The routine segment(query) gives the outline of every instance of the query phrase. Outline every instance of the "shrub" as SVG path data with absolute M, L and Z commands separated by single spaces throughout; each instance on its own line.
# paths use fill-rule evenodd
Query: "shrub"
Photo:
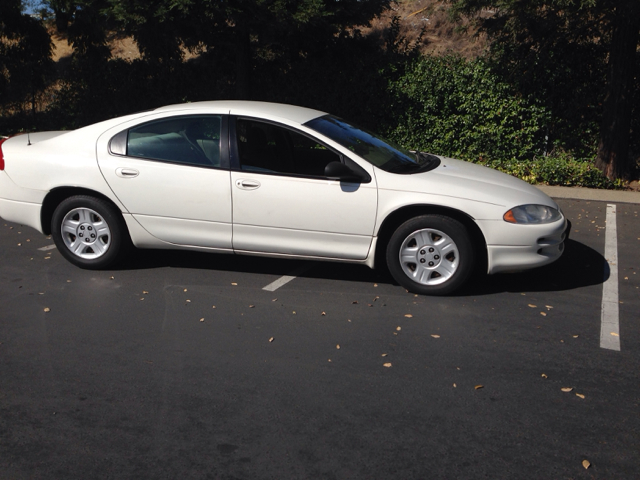
M 620 188 L 621 182 L 611 182 L 596 168 L 591 160 L 582 160 L 562 151 L 546 156 L 547 142 L 546 135 L 551 116 L 540 103 L 531 98 L 524 98 L 492 72 L 484 59 L 466 60 L 458 56 L 450 55 L 441 57 L 425 56 L 409 63 L 401 76 L 389 83 L 392 101 L 390 116 L 396 123 L 387 128 L 387 136 L 408 148 L 421 150 L 483 164 L 521 178 L 530 183 L 546 183 L 550 185 L 581 186 L 596 188 Z
M 576 159 L 566 152 L 559 152 L 546 157 L 523 161 L 485 162 L 486 165 L 522 179 L 532 184 L 543 183 L 550 185 L 569 186 L 576 186 L 605 189 L 613 189 L 622 188 L 623 184 L 622 180 L 611 181 L 598 169 L 594 165 L 593 161 Z
M 511 87 L 497 78 L 482 59 L 466 60 L 457 56 L 450 55 L 442 57 L 425 56 L 411 63 L 400 78 L 390 83 L 390 89 L 393 94 L 393 108 L 398 123 L 389 130 L 388 135 L 400 143 L 410 147 L 471 161 L 525 159 L 531 159 L 544 151 L 545 125 L 549 116 L 543 107 L 531 99 L 525 99 L 513 92 Z

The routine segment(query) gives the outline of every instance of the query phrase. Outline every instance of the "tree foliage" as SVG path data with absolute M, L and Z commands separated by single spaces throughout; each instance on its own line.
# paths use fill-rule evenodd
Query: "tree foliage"
M 638 110 L 638 98 L 632 98 L 634 72 L 639 62 L 636 52 L 640 27 L 640 3 L 636 0 L 450 0 L 454 16 L 464 15 L 475 19 L 476 24 L 491 40 L 490 52 L 494 70 L 527 95 L 535 95 L 551 112 L 550 135 L 557 143 L 582 155 L 586 154 L 585 146 L 595 154 L 599 131 L 601 144 L 615 134 L 627 142 L 615 142 L 615 158 L 602 159 L 604 163 L 618 162 L 617 174 L 606 172 L 613 178 L 629 170 L 628 150 L 630 134 L 629 121 L 633 109 Z M 618 98 L 617 111 L 603 109 L 604 99 L 619 91 L 622 84 L 627 85 L 624 102 Z M 630 35 L 620 42 L 614 42 L 615 27 L 622 19 L 635 37 Z M 615 64 L 629 66 L 626 70 L 616 69 L 625 75 L 606 74 Z M 640 132 L 635 132 L 633 139 L 636 148 L 640 147 Z
M 529 160 L 542 155 L 545 150 L 546 125 L 549 119 L 548 111 L 534 99 L 524 97 L 516 92 L 512 86 L 500 80 L 483 59 L 469 61 L 457 56 L 423 57 L 414 61 L 402 76 L 391 84 L 394 99 L 393 110 L 398 112 L 397 125 L 391 128 L 389 134 L 393 139 L 410 148 L 497 166 L 504 162 L 515 160 Z
M 46 87 L 51 78 L 53 70 L 53 63 L 51 59 L 52 45 L 51 40 L 46 30 L 38 20 L 22 12 L 23 6 L 21 0 L 3 0 L 0 4 L 0 96 L 3 110 L 7 110 L 24 114 L 26 104 L 31 111 L 35 110 L 36 95 Z

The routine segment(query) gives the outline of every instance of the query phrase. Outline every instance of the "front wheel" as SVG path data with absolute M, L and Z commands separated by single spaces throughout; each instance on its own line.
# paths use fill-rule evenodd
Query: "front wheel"
M 457 220 L 441 215 L 430 214 L 413 218 L 400 225 L 392 236 L 387 246 L 386 258 L 389 271 L 397 282 L 411 292 L 427 295 L 445 295 L 451 293 L 462 286 L 472 273 L 475 260 L 474 250 L 466 228 Z
M 105 269 L 117 262 L 126 251 L 130 242 L 127 229 L 121 214 L 112 205 L 105 201 L 91 196 L 78 195 L 68 198 L 61 202 L 55 210 L 52 219 L 52 236 L 58 250 L 66 259 L 76 266 L 87 269 Z

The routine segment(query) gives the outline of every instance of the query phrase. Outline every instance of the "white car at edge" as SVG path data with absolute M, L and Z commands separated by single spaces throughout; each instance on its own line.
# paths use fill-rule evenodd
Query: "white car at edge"
M 569 224 L 553 199 L 524 182 L 491 169 L 461 161 L 405 150 L 325 112 L 287 105 L 258 102 L 214 101 L 167 106 L 106 121 L 75 130 L 25 134 L 0 140 L 0 217 L 52 235 L 59 252 L 76 266 L 92 269 L 106 269 L 122 258 L 131 245 L 140 248 L 181 249 L 350 262 L 374 266 L 385 262 L 396 281 L 412 292 L 433 295 L 449 294 L 461 286 L 477 265 L 489 274 L 529 269 L 550 263 L 561 257 Z

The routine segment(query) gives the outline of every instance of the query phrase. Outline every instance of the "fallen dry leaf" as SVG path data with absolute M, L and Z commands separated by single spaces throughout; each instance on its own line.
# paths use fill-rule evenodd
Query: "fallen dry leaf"
M 44 312 L 50 312 L 50 308 L 49 307 L 45 307 L 44 310 Z
M 149 292 L 148 291 L 144 291 L 143 289 L 143 294 L 148 294 Z M 70 280 L 67 281 L 70 282 Z
M 204 318 L 202 318 L 201 317 L 200 322 L 204 322 Z
M 567 393 L 573 391 L 573 388 L 571 387 L 564 387 L 560 389 L 562 390 L 560 391 Z
M 580 336 L 578 335 L 573 335 L 573 338 L 577 338 Z
M 381 354 L 382 357 L 385 357 L 389 354 L 386 353 Z
M 186 302 L 187 303 L 191 303 L 191 300 L 187 299 Z
M 611 335 L 614 336 L 619 337 L 619 334 L 615 332 L 611 332 Z
M 408 314 L 403 315 L 407 318 L 411 318 L 414 316 L 410 314 Z
M 185 288 L 183 291 L 184 292 L 185 292 L 189 291 Z
M 236 286 L 237 286 L 237 283 L 236 282 L 232 282 L 231 285 Z
M 326 312 L 323 311 L 321 314 L 321 316 L 326 316 Z
M 384 363 L 383 366 L 388 368 L 392 366 L 392 364 L 390 363 Z
M 457 387 L 456 383 L 453 383 L 453 387 L 456 388 L 457 388 Z
M 583 394 L 576 393 L 576 396 L 581 397 L 579 398 L 584 399 L 585 397 L 585 395 Z
M 544 312 L 540 312 L 540 315 L 544 316 L 548 315 Z
M 480 389 L 484 388 L 484 386 L 482 385 L 477 385 L 473 388 L 477 390 Z
M 540 376 L 543 378 L 548 378 L 548 376 L 544 373 Z
M 255 305 L 249 305 L 249 308 L 255 308 Z
M 374 287 L 378 287 L 378 286 L 377 282 L 375 285 L 374 283 Z
M 586 469 L 588 469 L 591 465 L 589 461 L 585 459 L 585 460 L 582 461 L 582 466 Z
M 269 342 L 273 342 L 274 341 L 274 337 L 270 337 Z
M 212 309 L 215 309 L 217 307 L 214 305 L 213 304 Z
M 277 301 L 277 298 L 275 298 L 271 301 L 273 302 Z
M 401 331 L 401 327 L 399 325 L 396 329 L 397 331 Z
M 336 349 L 340 349 L 341 348 L 339 344 L 337 346 L 336 344 Z
M 552 309 L 554 307 L 547 305 L 544 306 L 548 309 Z
M 532 304 L 528 304 L 529 307 L 532 308 L 537 308 L 537 306 Z
M 434 338 L 440 338 L 440 335 L 431 334 L 433 335 L 430 335 Z

